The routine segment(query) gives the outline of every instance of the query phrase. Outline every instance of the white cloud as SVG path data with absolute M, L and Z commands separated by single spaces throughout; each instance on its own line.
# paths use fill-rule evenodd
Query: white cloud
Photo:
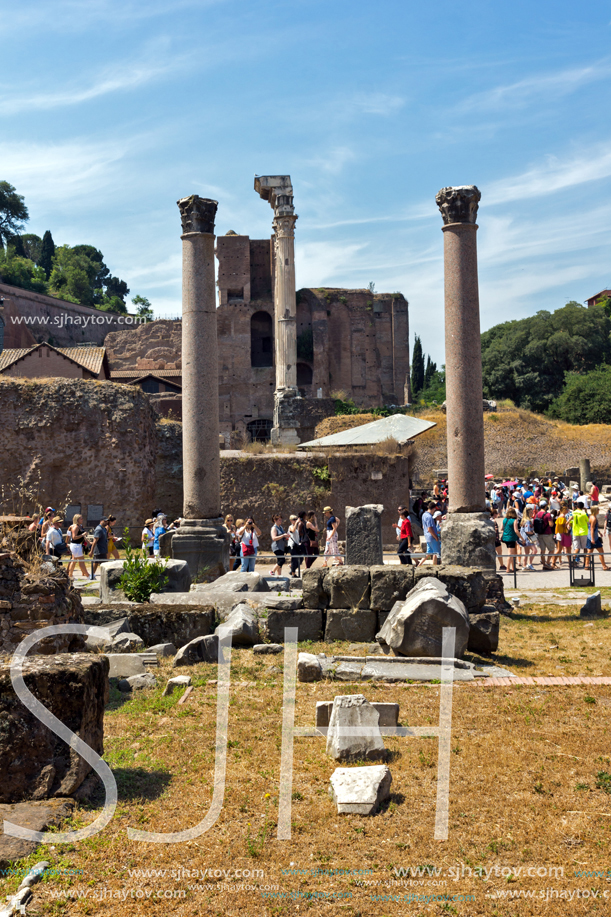
M 484 111 L 505 109 L 509 107 L 521 107 L 528 104 L 534 99 L 540 99 L 550 96 L 557 97 L 565 95 L 593 82 L 608 79 L 611 74 L 611 66 L 608 60 L 602 60 L 585 67 L 568 69 L 550 74 L 532 76 L 514 83 L 471 95 L 457 107 L 462 111 Z
M 179 63 L 175 60 L 167 63 L 135 63 L 126 67 L 114 66 L 93 80 L 89 86 L 83 86 L 82 76 L 74 86 L 49 91 L 35 92 L 17 97 L 11 92 L 0 93 L 0 113 L 5 115 L 18 114 L 28 110 L 45 110 L 79 104 L 115 92 L 136 89 L 149 83 L 153 80 L 178 68 Z
M 611 174 L 611 150 L 608 143 L 598 145 L 592 149 L 565 159 L 550 155 L 545 160 L 544 164 L 536 166 L 520 174 L 493 182 L 486 186 L 484 190 L 484 200 L 486 205 L 493 205 L 546 195 L 588 182 L 608 178 Z
M 310 242 L 305 241 L 296 246 L 296 270 L 298 287 L 320 286 L 325 284 L 346 283 L 346 278 L 354 269 L 358 263 L 357 257 L 367 248 L 367 243 L 349 242 L 334 242 L 330 241 Z

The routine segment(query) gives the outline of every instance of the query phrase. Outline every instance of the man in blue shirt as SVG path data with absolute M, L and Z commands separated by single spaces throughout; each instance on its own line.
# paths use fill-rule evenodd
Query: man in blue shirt
M 432 555 L 433 559 L 433 564 L 437 565 L 440 561 L 441 546 L 440 541 L 440 533 L 435 519 L 433 513 L 440 519 L 441 513 L 436 508 L 436 503 L 430 502 L 422 517 L 422 526 L 427 545 L 427 555 Z M 424 563 L 425 557 L 420 562 L 419 566 Z

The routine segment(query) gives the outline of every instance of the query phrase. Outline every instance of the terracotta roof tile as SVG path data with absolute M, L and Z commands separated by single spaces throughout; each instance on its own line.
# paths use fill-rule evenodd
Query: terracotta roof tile
M 101 372 L 106 348 L 102 347 L 87 346 L 89 347 L 74 347 L 56 348 L 60 353 L 76 362 L 84 368 L 97 375 Z
M 4 371 L 19 359 L 27 354 L 36 347 L 28 347 L 30 348 L 4 349 L 0 354 L 0 372 Z

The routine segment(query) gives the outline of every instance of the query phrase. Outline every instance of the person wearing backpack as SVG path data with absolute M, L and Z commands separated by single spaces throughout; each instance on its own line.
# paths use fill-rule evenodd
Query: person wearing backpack
M 555 550 L 554 537 L 554 529 L 552 517 L 547 508 L 547 500 L 541 500 L 539 504 L 539 509 L 533 523 L 534 527 L 534 531 L 537 536 L 540 548 L 542 569 L 548 570 L 552 569 L 550 562 Z

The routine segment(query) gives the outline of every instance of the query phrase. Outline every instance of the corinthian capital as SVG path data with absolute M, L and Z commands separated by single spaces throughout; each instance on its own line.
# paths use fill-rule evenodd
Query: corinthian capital
M 177 203 L 180 211 L 183 234 L 194 232 L 201 233 L 214 233 L 215 225 L 215 217 L 218 205 L 217 201 L 200 197 L 197 195 L 192 195 L 181 199 Z
M 436 202 L 440 210 L 445 225 L 456 223 L 466 223 L 475 224 L 477 218 L 478 204 L 482 196 L 476 185 L 466 186 L 446 187 L 441 189 L 436 195 Z
M 276 238 L 294 238 L 295 223 L 297 219 L 297 215 L 292 215 L 288 216 L 276 216 L 273 221 L 272 225 L 276 236 Z
M 256 176 L 254 187 L 262 199 L 269 201 L 270 205 L 274 211 L 276 217 L 281 216 L 294 214 L 293 191 L 291 180 L 289 175 L 281 176 Z

